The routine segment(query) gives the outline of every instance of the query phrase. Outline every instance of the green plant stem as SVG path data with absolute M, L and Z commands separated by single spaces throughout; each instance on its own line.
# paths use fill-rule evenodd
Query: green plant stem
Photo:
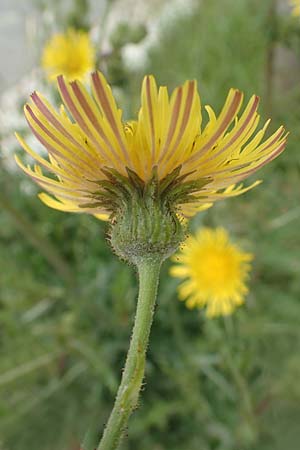
M 137 405 L 139 394 L 144 376 L 145 367 L 146 353 L 152 321 L 157 291 L 161 262 L 161 258 L 148 258 L 141 259 L 137 265 L 139 277 L 139 294 L 135 320 L 129 349 L 122 377 L 121 383 L 119 387 L 115 403 L 97 450 L 113 450 L 117 449 L 127 426 L 128 420 L 132 412 Z
M 227 344 L 225 348 L 224 354 L 226 358 L 226 362 L 231 373 L 233 379 L 239 392 L 241 399 L 243 408 L 246 414 L 249 421 L 253 424 L 254 418 L 254 409 L 250 391 L 246 380 L 237 364 L 232 352 L 230 341 L 237 339 L 234 332 L 233 321 L 231 316 L 227 316 L 229 317 L 224 317 L 225 333 L 227 340 Z
M 28 240 L 45 258 L 54 268 L 57 272 L 67 283 L 72 284 L 74 281 L 74 277 L 70 268 L 66 261 L 59 254 L 56 249 L 46 237 L 40 235 L 31 222 L 14 207 L 10 201 L 0 194 L 0 207 L 7 212 L 13 221 L 16 227 Z

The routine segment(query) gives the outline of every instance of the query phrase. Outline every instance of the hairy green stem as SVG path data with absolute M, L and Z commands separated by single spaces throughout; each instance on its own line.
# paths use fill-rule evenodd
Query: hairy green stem
M 146 353 L 152 321 L 157 291 L 161 262 L 161 257 L 149 257 L 141 259 L 137 265 L 139 277 L 139 294 L 135 320 L 129 349 L 122 377 L 121 383 L 119 387 L 115 403 L 103 435 L 97 450 L 115 450 L 118 448 L 123 435 L 126 429 L 129 418 L 132 412 L 137 406 L 139 394 L 144 376 L 145 367 Z

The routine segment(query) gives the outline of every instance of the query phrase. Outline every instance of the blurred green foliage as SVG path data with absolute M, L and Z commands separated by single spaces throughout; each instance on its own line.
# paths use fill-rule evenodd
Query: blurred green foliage
M 63 2 L 59 0 L 51 0 L 51 3 L 47 0 L 32 0 L 32 2 L 38 10 L 40 14 L 47 13 L 50 7 L 52 13 L 55 19 L 55 24 L 58 29 L 64 30 L 70 27 L 72 28 L 84 30 L 89 30 L 90 26 L 89 22 L 90 4 L 90 0 L 67 0 Z
M 163 267 L 156 312 L 149 350 L 145 382 L 138 412 L 133 415 L 123 450 L 278 450 L 299 448 L 300 390 L 298 381 L 300 374 L 299 344 L 300 268 L 299 140 L 300 130 L 300 86 L 283 93 L 281 89 L 272 91 L 272 128 L 283 122 L 291 132 L 287 152 L 257 175 L 265 180 L 261 186 L 243 196 L 218 204 L 192 221 L 191 230 L 203 225 L 225 226 L 235 238 L 256 255 L 247 304 L 228 319 L 206 320 L 202 311 L 189 311 L 176 298 L 176 281 L 168 276 L 168 262 Z M 106 240 L 106 224 L 88 216 L 65 214 L 48 209 L 36 197 L 37 188 L 20 173 L 10 175 L 2 169 L 0 190 L 0 322 L 1 371 L 0 376 L 0 448 L 4 450 L 78 450 L 86 429 L 98 436 L 112 406 L 128 345 L 134 313 L 137 291 L 137 278 L 134 270 L 118 260 L 112 253 Z M 145 71 L 154 73 L 160 82 L 172 87 L 188 78 L 198 78 L 202 101 L 220 109 L 230 86 L 244 90 L 247 98 L 254 92 L 262 95 L 262 112 L 266 107 L 266 61 L 270 44 L 267 32 L 270 2 L 257 0 L 203 0 L 192 14 L 180 15 L 163 29 L 158 44 L 150 51 L 149 64 Z M 133 76 L 126 92 L 132 113 L 137 113 L 141 73 Z
M 124 64 L 123 54 L 122 51 L 127 44 L 138 44 L 147 36 L 147 30 L 144 24 L 139 23 L 135 24 L 129 24 L 125 22 L 120 22 L 112 32 L 109 38 L 111 49 L 110 53 L 107 55 L 103 55 L 104 61 L 106 64 L 106 74 L 112 85 L 122 87 L 126 90 L 130 75 Z

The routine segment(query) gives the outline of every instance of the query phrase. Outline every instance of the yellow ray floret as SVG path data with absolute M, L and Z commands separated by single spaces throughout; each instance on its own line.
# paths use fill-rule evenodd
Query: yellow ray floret
M 289 2 L 292 8 L 292 15 L 297 16 L 297 17 L 300 16 L 300 0 L 290 0 Z
M 173 266 L 170 271 L 174 277 L 184 278 L 185 280 L 178 288 L 180 300 L 184 300 L 189 308 L 199 307 L 201 308 L 206 307 L 206 316 L 211 317 L 222 315 L 229 315 L 239 306 L 244 302 L 244 298 L 248 291 L 246 284 L 249 275 L 250 267 L 249 262 L 253 259 L 253 255 L 242 251 L 237 245 L 230 242 L 228 233 L 222 228 L 213 229 L 203 228 L 198 231 L 194 237 L 189 237 L 183 246 L 182 250 L 172 258 L 179 264 Z
M 94 70 L 95 66 L 95 50 L 88 33 L 72 29 L 70 29 L 65 33 L 58 33 L 52 36 L 50 40 L 46 44 L 43 51 L 41 62 L 42 66 L 46 73 L 49 80 L 55 80 L 58 75 L 62 74 L 70 81 L 76 79 L 83 80 L 90 71 Z
M 127 168 L 134 172 L 146 183 L 156 169 L 158 180 L 162 180 L 178 167 L 186 182 L 205 181 L 199 184 L 199 190 L 193 190 L 193 197 L 186 203 L 179 205 L 179 213 L 187 217 L 211 206 L 217 200 L 242 194 L 259 183 L 255 182 L 246 188 L 240 182 L 275 158 L 284 150 L 287 136 L 282 126 L 268 138 L 264 140 L 269 121 L 258 131 L 259 116 L 257 112 L 259 100 L 257 96 L 252 97 L 240 113 L 244 95 L 236 89 L 230 90 L 220 114 L 216 115 L 211 107 L 206 107 L 208 123 L 203 128 L 200 98 L 197 91 L 196 81 L 188 81 L 174 90 L 170 97 L 166 87 L 158 88 L 153 76 L 146 76 L 143 82 L 141 96 L 141 107 L 137 119 L 126 123 L 122 121 L 122 111 L 117 107 L 111 89 L 100 71 L 92 74 L 91 87 L 92 94 L 78 81 L 67 82 L 63 76 L 58 76 L 58 87 L 64 105 L 57 112 L 40 93 L 34 92 L 31 96 L 31 102 L 25 105 L 25 116 L 32 131 L 48 152 L 50 159 L 45 159 L 32 150 L 19 135 L 18 140 L 24 149 L 39 164 L 33 168 L 26 166 L 17 158 L 17 162 L 24 171 L 49 194 L 39 196 L 47 205 L 63 211 L 85 212 L 106 217 L 110 211 L 98 200 L 99 184 L 106 179 L 105 169 L 112 169 L 123 176 L 127 176 Z M 49 174 L 44 174 L 42 168 Z

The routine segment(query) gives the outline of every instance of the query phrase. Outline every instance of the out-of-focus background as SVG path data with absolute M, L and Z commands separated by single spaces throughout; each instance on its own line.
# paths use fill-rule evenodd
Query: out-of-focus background
M 141 81 L 145 73 L 153 73 L 160 83 L 172 88 L 188 79 L 197 78 L 203 104 L 209 103 L 219 112 L 230 87 L 239 87 L 248 99 L 252 93 L 260 94 L 262 121 L 272 116 L 271 131 L 283 123 L 291 133 L 286 153 L 252 178 L 262 178 L 264 183 L 243 196 L 222 202 L 192 220 L 192 231 L 201 225 L 226 227 L 234 238 L 255 255 L 249 293 L 245 305 L 228 318 L 206 319 L 203 311 L 189 310 L 177 298 L 177 281 L 168 275 L 169 262 L 164 264 L 146 371 L 146 380 L 138 411 L 132 416 L 128 439 L 123 442 L 123 450 L 299 450 L 300 433 L 300 143 L 300 18 L 292 16 L 288 2 L 268 0 L 138 0 L 64 0 L 0 0 L 0 136 L 1 140 L 0 211 L 0 450 L 79 450 L 82 437 L 90 426 L 91 434 L 100 432 L 112 406 L 129 340 L 137 293 L 137 278 L 133 269 L 120 261 L 112 254 L 106 239 L 106 224 L 86 215 L 73 215 L 48 209 L 37 198 L 38 188 L 14 165 L 13 154 L 21 151 L 12 133 L 16 130 L 26 137 L 34 148 L 40 148 L 30 134 L 22 113 L 23 104 L 34 89 L 39 89 L 54 103 L 58 101 L 54 85 L 47 80 L 39 62 L 44 46 L 54 33 L 64 32 L 71 27 L 88 31 L 97 52 L 97 67 L 107 75 L 127 119 L 135 116 L 138 110 Z

